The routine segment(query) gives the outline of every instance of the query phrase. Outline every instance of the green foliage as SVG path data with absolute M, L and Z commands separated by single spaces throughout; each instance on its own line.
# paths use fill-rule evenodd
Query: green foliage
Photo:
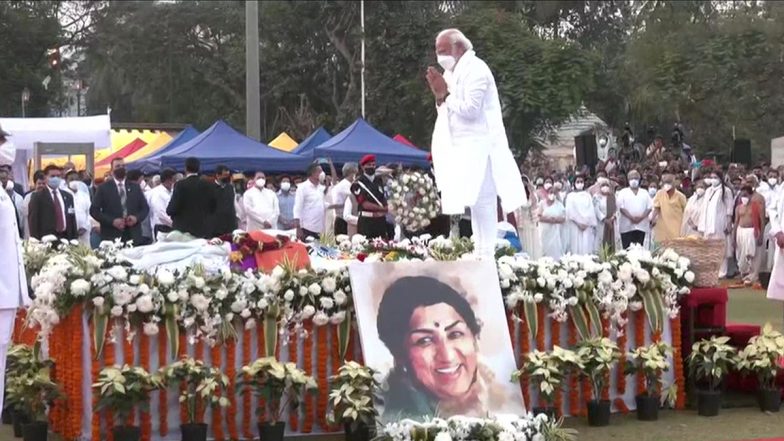
M 378 373 L 373 369 L 359 364 L 353 361 L 349 361 L 339 368 L 338 374 L 330 378 L 331 390 L 329 395 L 331 412 L 328 416 L 331 423 L 339 422 L 356 424 L 363 423 L 369 427 L 375 426 L 375 420 L 378 414 L 373 402 L 381 399 L 378 393 L 381 384 L 374 378 Z
M 179 402 L 185 403 L 188 411 L 188 423 L 196 423 L 200 418 L 206 410 L 206 406 L 201 409 L 202 415 L 198 415 L 198 408 L 197 403 L 202 402 L 214 408 L 229 406 L 229 400 L 217 394 L 229 388 L 229 378 L 221 372 L 219 368 L 205 366 L 203 362 L 189 357 L 184 358 L 161 369 L 160 376 L 168 386 L 177 386 L 184 385 L 180 393 Z
M 737 365 L 737 350 L 728 344 L 729 337 L 722 337 L 712 336 L 709 340 L 703 339 L 695 343 L 692 348 L 692 352 L 688 359 L 690 374 L 696 378 L 706 381 L 710 391 L 717 389 L 726 374 Z
M 281 421 L 282 415 L 285 410 L 296 411 L 301 401 L 301 397 L 305 392 L 313 393 L 317 391 L 318 385 L 312 377 L 307 375 L 293 363 L 281 363 L 271 356 L 258 359 L 249 365 L 242 366 L 242 372 L 245 377 L 241 382 L 241 387 L 248 386 L 252 387 L 258 395 L 266 399 L 266 409 L 260 406 L 258 412 L 266 412 L 267 421 L 276 422 Z
M 761 334 L 751 338 L 747 346 L 739 353 L 737 370 L 753 373 L 757 375 L 761 389 L 771 390 L 775 389 L 775 381 L 779 368 L 778 362 L 784 355 L 784 336 L 779 332 L 773 330 L 771 323 L 766 323 Z
M 668 357 L 672 355 L 672 347 L 664 342 L 654 342 L 647 346 L 643 346 L 635 349 L 631 352 L 627 353 L 627 365 L 624 373 L 627 375 L 638 373 L 642 373 L 645 378 L 645 389 L 644 394 L 651 396 L 656 394 L 656 386 L 661 380 L 661 373 L 669 371 L 669 362 Z
M 621 356 L 621 352 L 616 343 L 605 337 L 598 337 L 580 341 L 575 348 L 579 362 L 581 372 L 584 376 L 588 377 L 592 384 L 593 396 L 596 401 L 601 400 L 601 393 L 605 384 L 605 376 L 619 360 Z
M 25 345 L 13 345 L 7 353 L 6 382 L 6 399 L 9 406 L 29 416 L 35 421 L 46 421 L 46 414 L 48 406 L 62 395 L 60 388 L 51 378 L 51 369 L 54 363 L 50 360 L 40 360 L 37 348 Z
M 132 367 L 127 365 L 106 367 L 100 371 L 97 381 L 91 386 L 98 397 L 97 410 L 106 409 L 113 411 L 116 416 L 116 421 L 125 421 L 132 411 L 136 408 L 145 409 L 149 407 L 149 393 L 163 386 L 159 375 L 151 375 L 144 369 L 140 367 Z

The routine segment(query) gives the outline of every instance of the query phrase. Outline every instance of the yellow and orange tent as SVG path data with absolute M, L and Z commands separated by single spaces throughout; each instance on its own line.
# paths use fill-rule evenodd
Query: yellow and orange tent
M 296 148 L 298 144 L 292 137 L 285 132 L 281 132 L 276 138 L 269 142 L 269 146 L 285 152 L 290 152 Z

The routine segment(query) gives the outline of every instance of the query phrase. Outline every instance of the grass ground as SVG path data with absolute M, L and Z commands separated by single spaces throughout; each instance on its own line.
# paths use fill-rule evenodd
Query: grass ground
M 578 441 L 604 441 L 608 440 L 631 441 L 737 441 L 763 438 L 784 437 L 784 412 L 776 414 L 766 414 L 753 407 L 753 397 L 741 397 L 740 402 L 745 403 L 747 407 L 731 409 L 723 409 L 719 417 L 709 418 L 700 417 L 692 410 L 676 412 L 672 411 L 662 412 L 658 422 L 638 422 L 634 414 L 613 416 L 610 427 L 598 428 L 589 428 L 584 419 L 574 418 L 567 419 L 566 426 L 578 429 Z M 777 330 L 784 330 L 784 302 L 768 301 L 763 290 L 741 289 L 729 290 L 728 320 L 737 323 L 749 323 L 763 325 L 767 322 L 771 322 Z M 0 441 L 10 441 L 14 439 L 10 426 L 0 426 Z M 314 436 L 306 438 L 316 441 L 323 437 Z M 325 438 L 336 440 L 341 438 L 330 436 Z

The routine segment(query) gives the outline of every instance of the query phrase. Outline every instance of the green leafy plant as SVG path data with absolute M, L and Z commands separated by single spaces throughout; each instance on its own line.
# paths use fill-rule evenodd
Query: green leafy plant
M 313 377 L 306 375 L 304 371 L 298 369 L 294 363 L 281 363 L 273 357 L 266 357 L 255 360 L 252 364 L 241 367 L 245 378 L 240 384 L 252 387 L 258 395 L 266 399 L 266 409 L 260 407 L 258 412 L 266 412 L 267 421 L 274 422 L 280 422 L 283 411 L 287 408 L 292 411 L 297 409 L 301 400 L 301 395 L 306 392 L 316 393 L 318 386 Z
M 16 345 L 9 350 L 8 359 L 9 359 L 6 384 L 6 396 L 8 404 L 14 409 L 22 412 L 35 421 L 46 421 L 48 407 L 55 400 L 62 397 L 59 385 L 52 381 L 50 372 L 53 365 L 52 360 L 39 360 L 36 350 L 29 346 L 21 345 Z
M 539 400 L 545 404 L 553 404 L 553 393 L 560 387 L 571 369 L 581 369 L 583 365 L 576 352 L 555 345 L 549 353 L 535 350 L 526 354 L 522 368 L 512 373 L 512 381 L 517 382 L 523 376 L 535 384 L 539 384 Z
M 108 409 L 116 413 L 115 421 L 125 421 L 134 408 L 148 409 L 149 403 L 148 393 L 162 387 L 161 377 L 149 373 L 141 367 L 132 367 L 126 364 L 122 366 L 113 366 L 102 369 L 96 382 L 92 386 L 98 395 L 97 410 Z
M 669 363 L 668 356 L 672 356 L 672 347 L 664 342 L 654 342 L 647 346 L 643 346 L 635 349 L 627 354 L 627 364 L 625 370 L 626 375 L 641 373 L 645 379 L 645 391 L 640 395 L 651 396 L 656 395 L 657 383 L 661 382 L 661 373 L 669 371 Z
M 378 413 L 374 405 L 374 400 L 380 400 L 378 393 L 380 384 L 375 378 L 377 371 L 350 360 L 341 366 L 337 375 L 330 378 L 331 387 L 330 398 L 331 415 L 329 415 L 330 423 L 351 423 L 353 428 L 362 423 L 369 427 L 374 426 Z
M 580 371 L 584 376 L 588 377 L 592 385 L 594 401 L 601 401 L 601 393 L 605 384 L 605 375 L 611 370 L 615 363 L 620 359 L 621 353 L 616 343 L 605 337 L 603 338 L 595 338 L 583 340 L 577 344 L 576 349 L 577 356 L 580 361 Z
M 693 344 L 691 353 L 688 360 L 690 372 L 695 378 L 705 380 L 710 391 L 715 391 L 718 387 L 724 377 L 737 363 L 737 350 L 728 344 L 730 338 L 725 336 L 722 337 L 712 336 L 709 340 L 703 339 Z
M 771 390 L 775 389 L 775 380 L 778 370 L 778 360 L 784 356 L 784 335 L 777 331 L 775 331 L 769 322 L 764 326 L 761 335 L 752 337 L 747 345 L 739 354 L 737 366 L 738 370 L 753 373 L 758 377 L 760 389 L 764 389 Z
M 161 369 L 160 374 L 162 381 L 169 386 L 184 385 L 179 397 L 179 402 L 186 404 L 188 419 L 186 423 L 196 423 L 206 410 L 206 406 L 201 409 L 201 415 L 198 414 L 198 402 L 205 403 L 214 408 L 219 407 L 225 407 L 229 405 L 229 401 L 225 396 L 220 396 L 218 392 L 225 391 L 229 386 L 229 378 L 217 368 L 205 366 L 203 362 L 186 357 Z

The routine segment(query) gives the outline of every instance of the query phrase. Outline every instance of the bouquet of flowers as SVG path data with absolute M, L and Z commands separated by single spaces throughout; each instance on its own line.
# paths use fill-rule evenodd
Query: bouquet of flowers
M 440 212 L 440 202 L 434 182 L 427 174 L 417 171 L 400 173 L 397 177 L 389 181 L 388 188 L 390 195 L 388 201 L 390 212 L 394 214 L 396 222 L 411 232 L 419 231 L 427 227 L 430 223 Z
M 387 424 L 377 438 L 382 441 L 529 441 L 561 440 L 568 441 L 576 439 L 576 430 L 561 428 L 561 421 L 553 421 L 544 414 L 534 416 L 530 413 L 523 416 L 496 417 L 495 419 L 485 419 L 457 416 L 446 419 L 434 419 L 428 422 L 421 423 L 406 419 L 400 422 Z

